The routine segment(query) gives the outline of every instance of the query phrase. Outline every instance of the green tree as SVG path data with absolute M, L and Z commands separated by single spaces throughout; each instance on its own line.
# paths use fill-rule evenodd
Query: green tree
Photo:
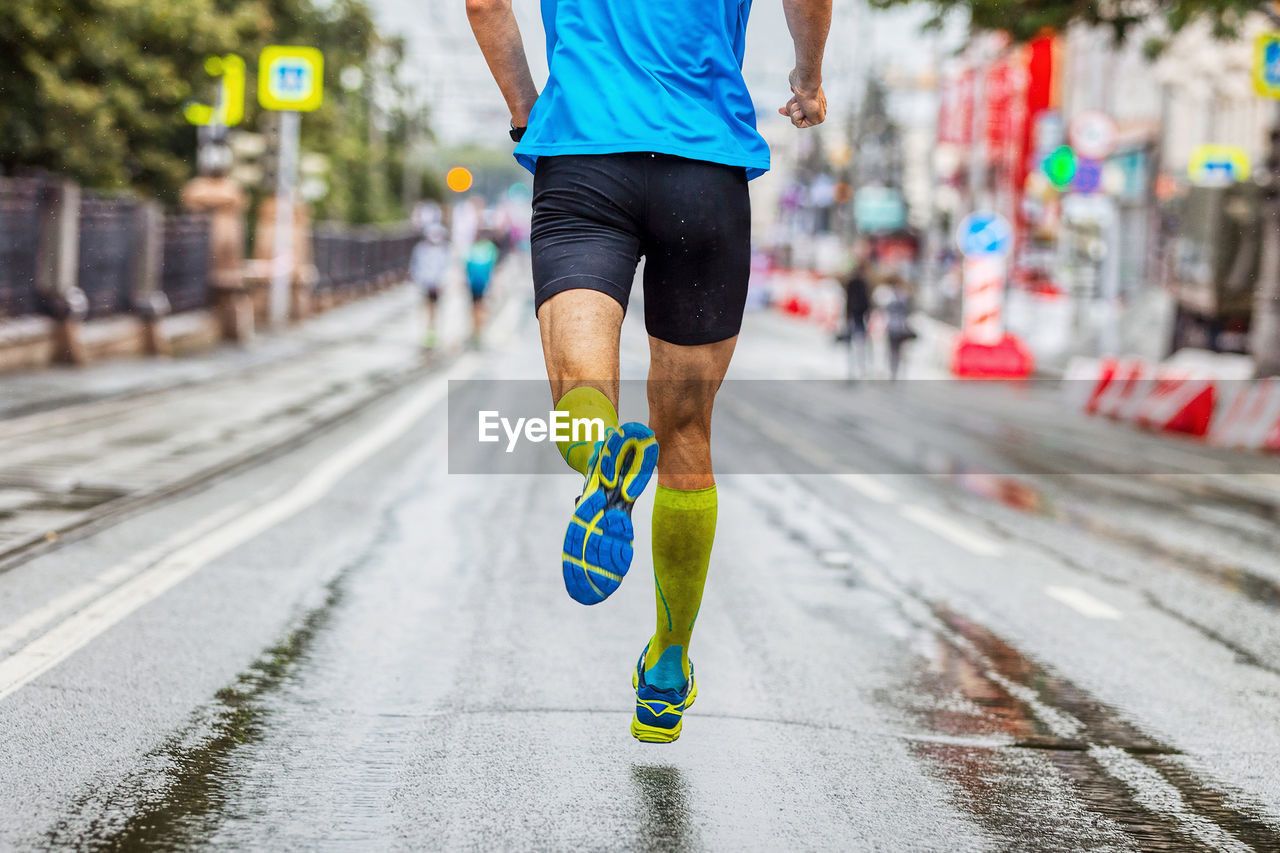
M 377 32 L 369 6 L 358 0 L 0 0 L 0 171 L 39 168 L 66 175 L 93 189 L 129 189 L 170 201 L 194 171 L 196 135 L 181 113 L 185 102 L 210 101 L 217 83 L 202 70 L 206 56 L 234 52 L 249 63 L 246 127 L 253 128 L 259 113 L 253 91 L 258 53 L 269 43 L 303 44 L 320 48 L 326 56 L 326 101 L 303 121 L 303 147 L 330 156 L 332 193 L 321 205 L 322 216 L 353 221 L 379 221 L 403 216 L 396 180 L 403 172 L 404 146 L 416 135 L 427 133 L 424 117 L 400 82 L 404 45 Z M 336 83 L 341 70 L 350 66 L 364 71 L 365 85 L 350 93 Z
M 20 166 L 41 167 L 69 175 L 89 185 L 106 188 L 133 186 L 170 195 L 188 172 L 195 140 L 181 117 L 181 106 L 193 96 L 192 81 L 201 81 L 205 56 L 233 49 L 244 28 L 251 26 L 253 6 L 243 6 L 235 14 L 220 14 L 215 0 L 6 0 L 0 6 L 0 164 L 8 171 Z

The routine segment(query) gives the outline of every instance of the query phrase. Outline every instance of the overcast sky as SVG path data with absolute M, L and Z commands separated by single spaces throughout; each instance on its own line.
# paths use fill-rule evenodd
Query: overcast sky
M 409 40 L 408 74 L 421 85 L 433 112 L 437 132 L 445 143 L 492 140 L 503 141 L 508 114 L 467 25 L 464 0 L 370 0 L 385 31 L 403 33 Z M 855 99 L 853 82 L 869 64 L 884 67 L 891 64 L 906 71 L 929 66 L 934 52 L 920 33 L 920 25 L 928 13 L 922 6 L 886 13 L 867 13 L 858 0 L 836 0 L 836 13 L 825 72 L 827 94 L 835 107 Z M 780 105 L 788 98 L 787 74 L 793 63 L 793 53 L 780 0 L 755 0 L 749 26 L 745 74 L 759 110 L 766 113 Z M 540 87 L 546 76 L 545 47 L 538 0 L 514 0 L 534 76 Z

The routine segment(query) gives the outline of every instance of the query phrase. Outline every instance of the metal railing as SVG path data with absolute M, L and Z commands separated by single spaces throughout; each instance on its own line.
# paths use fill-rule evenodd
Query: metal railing
M 181 312 L 205 308 L 210 304 L 209 271 L 210 241 L 209 220 L 203 216 L 180 215 L 166 217 L 164 227 L 163 253 L 161 268 L 161 288 L 168 300 L 171 312 Z
M 163 217 L 162 247 L 156 247 L 158 218 L 154 208 L 132 198 L 83 191 L 73 195 L 70 204 L 58 208 L 59 183 L 55 177 L 0 178 L 0 318 L 53 312 L 57 301 L 40 293 L 50 272 L 42 269 L 49 247 L 67 234 L 58 223 L 58 216 L 71 216 L 78 231 L 76 242 L 62 239 L 68 264 L 74 268 L 74 281 L 61 286 L 84 293 L 81 309 L 89 319 L 154 310 L 155 302 L 147 297 L 144 279 L 155 275 L 155 262 L 159 262 L 159 287 L 173 312 L 198 310 L 211 305 L 210 221 L 204 216 L 177 215 Z M 313 235 L 314 262 L 318 273 L 315 289 L 320 293 L 349 291 L 406 277 L 413 248 L 421 234 L 409 225 L 355 227 L 338 223 L 317 223 Z
M 134 200 L 85 194 L 81 198 L 79 218 L 79 252 L 78 285 L 88 299 L 87 318 L 92 319 L 128 312 L 131 308 L 139 243 L 138 205 Z
M 334 223 L 319 223 L 314 227 L 313 242 L 313 256 L 318 275 L 316 291 L 336 291 L 370 284 L 390 276 L 406 277 L 413 248 L 420 236 L 417 230 L 407 226 L 354 228 Z
M 0 179 L 0 317 L 13 317 L 37 313 L 43 308 L 36 289 L 40 219 L 40 181 L 32 179 Z

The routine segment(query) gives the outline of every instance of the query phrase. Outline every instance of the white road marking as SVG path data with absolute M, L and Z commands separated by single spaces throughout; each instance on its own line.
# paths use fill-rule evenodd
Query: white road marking
M 853 556 L 846 551 L 830 550 L 828 551 L 823 551 L 818 554 L 819 560 L 826 565 L 835 568 L 846 568 L 852 566 L 854 562 Z
M 1030 710 L 1055 736 L 1066 739 L 1074 739 L 1085 733 L 1086 729 L 1085 725 L 1073 715 L 1052 706 L 1042 700 L 1035 689 L 1011 680 L 994 668 L 988 668 L 984 674 L 1005 689 L 1010 695 L 1026 704 Z
M 1158 771 L 1129 754 L 1118 746 L 1090 746 L 1088 753 L 1113 777 L 1119 780 L 1133 791 L 1135 802 L 1156 814 L 1171 817 L 1177 821 L 1188 834 L 1210 849 L 1245 853 L 1253 849 L 1239 841 L 1226 830 L 1192 810 L 1180 792 L 1166 780 Z
M 21 617 L 0 631 L 0 653 L 6 650 L 49 622 L 74 610 L 85 602 L 103 593 L 151 565 L 169 553 L 224 523 L 244 510 L 247 502 L 238 502 L 169 537 L 161 542 L 98 574 Z
M 839 481 L 858 492 L 864 496 L 881 503 L 894 503 L 897 499 L 897 493 L 880 479 L 866 474 L 850 474 L 836 475 Z
M 978 556 L 993 557 L 1001 555 L 1005 549 L 997 542 L 976 532 L 968 526 L 963 525 L 926 507 L 908 504 L 900 507 L 900 512 L 902 516 L 935 533 Z
M 150 602 L 215 559 L 317 503 L 347 474 L 407 432 L 429 409 L 447 396 L 448 377 L 440 376 L 431 382 L 377 425 L 312 470 L 285 493 L 265 503 L 254 506 L 220 528 L 204 533 L 85 607 L 0 662 L 0 701 L 45 673 L 142 606 Z M 469 372 L 475 357 L 466 356 L 449 372 L 455 376 Z
M 1121 620 L 1122 614 L 1120 610 L 1080 589 L 1072 587 L 1056 586 L 1047 586 L 1045 590 L 1046 594 L 1085 616 L 1094 619 Z

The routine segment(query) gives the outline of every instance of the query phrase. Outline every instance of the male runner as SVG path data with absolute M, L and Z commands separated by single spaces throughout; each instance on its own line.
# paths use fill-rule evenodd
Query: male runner
M 484 301 L 495 266 L 499 258 L 499 251 L 489 232 L 482 231 L 468 250 L 465 259 L 465 270 L 472 301 L 472 345 L 478 347 L 485 318 Z
M 631 733 L 644 742 L 674 742 L 697 690 L 687 652 L 708 569 L 716 522 L 717 498 L 709 445 L 713 399 L 728 367 L 741 324 L 749 277 L 750 227 L 748 181 L 769 168 L 769 150 L 755 128 L 755 110 L 741 73 L 751 0 L 541 0 L 550 75 L 541 96 L 534 85 L 510 0 L 467 0 L 468 19 L 510 110 L 518 160 L 536 174 L 531 241 L 535 302 L 555 407 L 575 419 L 603 418 L 608 426 L 604 442 L 561 445 L 567 463 L 587 478 L 565 536 L 562 565 L 567 591 L 577 602 L 596 604 L 614 591 L 629 568 L 632 552 L 631 506 L 658 469 L 651 533 L 658 625 L 632 676 L 637 698 Z M 778 111 L 802 129 L 823 122 L 826 111 L 820 67 L 830 22 L 831 0 L 782 0 L 797 56 L 789 81 L 794 96 Z M 617 423 L 620 329 L 638 259 L 645 256 L 644 303 L 651 358 L 648 385 L 650 425 Z

